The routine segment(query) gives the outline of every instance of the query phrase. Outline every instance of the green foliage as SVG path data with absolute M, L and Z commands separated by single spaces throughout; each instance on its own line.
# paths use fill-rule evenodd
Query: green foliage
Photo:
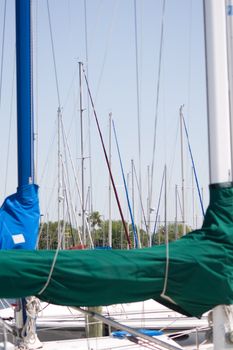
M 88 218 L 88 222 L 90 223 L 92 229 L 97 229 L 101 227 L 102 221 L 100 213 L 97 211 L 95 211 L 91 213 Z
M 40 226 L 39 247 L 37 248 L 42 249 L 56 249 L 58 241 L 57 240 L 57 222 L 50 222 L 42 224 Z
M 109 226 L 109 222 L 108 220 L 106 221 L 102 221 L 100 227 L 92 232 L 93 242 L 94 240 L 94 246 L 105 247 L 103 246 L 108 246 L 108 236 Z M 127 246 L 126 240 L 124 238 L 123 225 L 121 221 L 117 221 L 112 221 L 112 247 L 115 248 L 122 248 Z
M 170 223 L 167 227 L 168 236 L 168 240 L 171 241 L 177 240 L 183 236 L 183 225 L 181 224 Z M 152 243 L 154 245 L 162 244 L 165 243 L 165 228 L 164 226 L 160 226 L 157 231 L 155 235 L 153 236 Z M 192 230 L 191 229 L 190 227 L 186 225 L 186 233 L 188 233 Z
M 98 211 L 91 213 L 88 219 L 90 226 L 90 230 L 93 242 L 95 247 L 105 247 L 109 245 L 109 241 L 108 237 L 109 233 L 109 220 L 102 220 L 102 217 Z M 41 225 L 40 232 L 39 249 L 56 249 L 58 242 L 58 222 L 49 222 Z M 127 249 L 128 245 L 123 224 L 121 220 L 112 220 L 112 249 Z M 65 223 L 65 244 L 64 248 L 68 249 L 81 244 L 78 237 L 77 230 L 67 223 L 60 222 L 61 231 Z M 169 241 L 173 241 L 183 236 L 183 225 L 181 224 L 170 223 L 167 228 L 168 232 Z M 160 226 L 152 239 L 152 245 L 164 244 L 165 240 L 165 230 L 164 226 Z M 149 242 L 148 234 L 143 230 L 139 230 L 136 226 L 137 233 L 139 232 L 141 247 L 147 247 Z M 134 237 L 131 223 L 128 227 L 132 247 L 134 247 Z M 186 226 L 186 233 L 190 232 L 190 227 Z M 89 246 L 88 237 L 87 238 L 87 246 Z
M 40 231 L 39 244 L 38 248 L 41 249 L 57 249 L 58 241 L 58 222 L 53 222 L 49 221 L 48 223 L 44 223 L 40 225 Z M 60 224 L 60 229 L 62 230 L 65 223 L 65 246 L 68 247 L 75 245 L 75 240 L 77 235 L 77 231 L 68 224 L 61 221 Z
M 112 248 L 115 249 L 127 249 L 128 245 L 128 243 L 126 237 L 124 226 L 121 220 L 113 220 L 112 223 Z M 109 220 L 105 220 L 107 221 L 102 221 L 101 226 L 96 230 L 92 233 L 93 240 L 95 246 L 102 246 L 100 247 L 108 246 L 108 238 L 109 224 Z M 148 246 L 148 236 L 145 231 L 141 230 L 140 233 L 140 238 L 142 246 Z M 134 246 L 134 237 L 131 223 L 128 228 L 130 239 L 132 246 Z M 137 232 L 140 230 L 136 227 Z

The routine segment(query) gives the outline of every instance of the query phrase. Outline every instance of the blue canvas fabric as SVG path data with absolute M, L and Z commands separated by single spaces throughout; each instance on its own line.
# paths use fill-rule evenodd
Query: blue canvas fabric
M 16 193 L 6 198 L 0 210 L 0 249 L 8 250 L 9 249 L 35 249 L 38 234 L 40 214 L 38 195 L 38 186 L 34 184 L 19 186 Z

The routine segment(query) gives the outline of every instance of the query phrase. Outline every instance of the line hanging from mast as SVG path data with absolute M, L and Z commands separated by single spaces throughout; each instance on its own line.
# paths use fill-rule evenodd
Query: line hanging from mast
M 104 142 L 103 138 L 98 119 L 93 100 L 92 95 L 90 91 L 89 85 L 85 71 L 83 67 L 83 72 L 87 87 L 88 93 L 93 111 L 99 134 L 101 141 L 102 146 L 109 173 L 111 180 L 115 196 L 120 214 L 121 218 L 124 228 L 126 237 L 129 247 L 130 249 L 131 247 L 131 243 L 127 226 L 124 217 L 120 203 L 118 195 L 113 177 L 109 161 L 104 143 Z
M 152 200 L 153 182 L 154 170 L 155 156 L 156 140 L 157 132 L 158 112 L 159 99 L 160 89 L 160 82 L 161 72 L 162 58 L 163 46 L 164 28 L 164 24 L 165 10 L 166 0 L 164 0 L 163 3 L 162 13 L 161 28 L 160 43 L 159 56 L 158 75 L 156 91 L 156 107 L 155 112 L 154 131 L 153 150 L 152 156 L 151 175 L 151 183 L 149 203 L 149 207 L 151 207 Z
M 13 108 L 14 90 L 16 74 L 16 70 L 15 63 L 13 69 L 12 83 L 11 90 L 10 109 L 10 116 L 9 125 L 8 136 L 8 140 L 6 156 L 6 165 L 5 178 L 4 197 L 4 198 L 6 197 L 7 187 L 8 177 L 8 173 L 10 157 L 10 148 L 11 142 L 12 124 Z M 1 102 L 0 105 L 1 107 Z M 0 93 L 1 95 L 1 91 Z
M 88 93 L 87 96 L 87 106 L 88 126 L 88 139 L 89 159 L 89 172 L 90 190 L 89 207 L 90 205 L 89 212 L 93 212 L 93 188 L 92 169 L 92 152 L 91 133 L 91 125 L 90 108 L 88 96 Z M 86 65 L 87 77 L 89 81 L 89 74 L 88 67 L 89 63 L 88 50 L 88 36 L 87 17 L 87 7 L 86 0 L 84 0 L 84 19 L 85 39 L 85 53 Z
M 202 212 L 203 218 L 205 213 L 203 203 L 201 196 L 201 193 L 199 184 L 197 174 L 195 165 L 192 152 L 190 143 L 189 138 L 188 132 L 185 121 L 183 113 L 181 113 L 181 117 L 184 125 L 184 128 L 187 140 L 188 146 L 189 151 L 193 168 L 195 180 L 197 186 L 198 194 L 200 202 Z
M 49 1 L 47 0 L 47 6 L 48 14 L 49 24 L 50 34 L 52 49 L 53 60 L 54 66 L 55 75 L 56 83 L 57 95 L 59 108 L 61 108 L 61 103 L 59 90 L 58 77 L 56 64 L 55 55 L 54 42 L 52 30 L 51 18 L 49 5 Z
M 75 180 L 75 182 L 77 190 L 80 203 L 82 203 L 82 199 L 81 194 L 79 187 L 79 184 L 77 175 L 75 171 L 75 168 L 74 163 L 71 156 L 71 153 L 69 145 L 68 140 L 63 123 L 63 120 L 61 120 L 63 142 L 67 149 L 71 165 Z M 94 246 L 88 222 L 86 216 L 85 217 L 85 224 L 88 232 L 91 248 L 95 247 Z M 80 239 L 81 244 L 83 244 L 82 240 Z
M 142 197 L 143 196 L 139 195 L 140 203 L 143 216 L 144 223 L 146 230 L 147 234 L 148 232 L 148 228 L 146 220 L 145 211 L 143 206 Z M 133 164 L 133 171 L 135 175 L 136 182 L 138 191 L 139 191 L 139 183 L 137 175 L 136 170 L 134 163 Z
M 159 212 L 161 200 L 163 186 L 165 175 L 165 168 L 164 166 L 164 170 L 163 172 L 161 185 L 160 190 L 158 203 L 158 207 L 157 208 L 155 221 L 154 226 L 153 233 L 151 237 L 151 244 L 152 242 L 152 238 L 155 233 L 157 227 Z
M 135 55 L 136 63 L 135 61 L 136 71 L 136 87 L 137 107 L 137 111 L 138 131 L 138 151 L 139 171 L 139 197 L 143 196 L 142 195 L 142 189 L 141 170 L 141 121 L 140 110 L 139 91 L 139 78 L 138 59 L 138 49 L 137 22 L 137 0 L 134 0 L 134 20 L 135 40 Z M 141 225 L 141 213 L 140 215 L 140 227 Z
M 138 236 L 134 221 L 134 219 L 131 207 L 128 190 L 127 188 L 126 181 L 124 173 L 122 161 L 120 151 L 116 133 L 115 124 L 113 120 L 112 121 L 113 129 L 116 143 L 118 154 L 119 157 L 122 174 L 124 185 L 127 201 L 130 214 L 130 215 L 132 226 L 134 237 L 135 242 L 135 246 L 137 249 L 139 244 L 138 240 Z

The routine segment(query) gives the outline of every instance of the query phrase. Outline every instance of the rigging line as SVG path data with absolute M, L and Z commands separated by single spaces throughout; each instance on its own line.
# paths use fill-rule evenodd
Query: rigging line
M 36 250 L 40 249 L 39 248 L 40 239 L 42 235 L 45 224 L 45 223 L 44 219 L 42 223 L 41 220 L 41 216 L 40 216 L 39 231 L 37 238 L 36 245 Z
M 147 234 L 148 233 L 148 229 L 146 219 L 145 211 L 143 206 L 142 197 L 140 193 L 139 192 L 139 196 L 141 208 L 143 216 L 144 223 L 146 230 Z M 136 169 L 134 163 L 133 164 L 133 168 L 135 176 L 137 186 L 138 192 L 139 190 L 139 184 L 137 176 Z
M 84 4 L 84 23 L 85 39 L 85 51 L 86 67 L 87 77 L 89 77 L 88 72 L 89 74 L 88 69 L 88 38 L 87 21 L 87 11 L 86 0 L 83 0 Z M 89 108 L 89 99 L 87 102 Z
M 95 97 L 95 101 L 97 101 L 98 94 L 100 89 L 101 82 L 103 75 L 105 65 L 107 57 L 108 49 L 110 45 L 111 41 L 112 31 L 113 33 L 114 21 L 114 17 L 116 16 L 116 12 L 117 4 L 119 7 L 119 1 L 118 4 L 115 0 L 115 4 L 112 13 L 112 19 L 110 23 L 110 27 L 108 32 L 108 36 L 106 42 L 106 43 L 103 60 L 100 72 L 99 79 L 97 85 L 97 87 Z
M 159 196 L 158 204 L 157 208 L 155 221 L 154 226 L 152 237 L 154 235 L 157 227 L 158 218 L 160 206 L 162 193 L 163 185 L 165 177 L 165 167 L 163 172 L 161 184 Z
M 89 170 L 90 192 L 90 196 L 89 200 L 90 206 L 90 212 L 93 212 L 93 188 L 92 169 L 92 153 L 91 134 L 91 124 L 90 109 L 90 105 L 88 96 L 88 92 L 87 95 L 87 106 L 88 126 L 88 139 L 89 159 Z M 87 18 L 87 11 L 86 0 L 84 0 L 84 17 L 85 37 L 85 53 L 86 67 L 87 77 L 89 81 L 89 66 L 88 47 L 88 37 Z
M 6 166 L 5 179 L 4 198 L 6 197 L 7 183 L 8 177 L 9 159 L 11 139 L 11 130 L 12 126 L 13 108 L 13 99 L 15 84 L 15 72 L 16 66 L 14 63 L 13 67 L 13 71 L 12 84 L 11 91 L 10 110 L 10 118 L 8 136 L 8 140 L 6 156 Z M 14 56 L 15 58 L 15 53 Z
M 53 61 L 54 67 L 55 76 L 56 84 L 57 96 L 59 109 L 61 106 L 60 95 L 59 90 L 58 79 L 56 63 L 55 56 L 54 42 L 53 37 L 52 28 L 50 12 L 49 4 L 49 0 L 47 0 L 47 4 L 48 16 L 49 22 L 50 36 L 52 48 Z
M 138 248 L 138 236 L 134 221 L 134 219 L 132 211 L 130 202 L 129 195 L 128 191 L 125 177 L 123 167 L 121 156 L 118 142 L 117 137 L 114 120 L 112 120 L 113 129 L 116 143 L 118 153 L 121 169 L 124 185 L 127 201 L 128 207 L 130 214 L 130 215 L 132 226 L 134 237 L 135 243 L 135 247 Z
M 66 149 L 68 148 L 68 152 L 69 152 L 69 148 L 68 147 L 64 147 L 67 145 L 67 141 L 65 133 L 65 131 L 63 123 L 63 119 L 61 117 L 61 126 L 63 142 L 64 151 L 65 161 L 65 165 L 63 160 L 62 163 L 65 171 L 66 179 L 66 180 L 68 184 L 68 192 L 71 205 L 73 213 L 75 213 L 75 210 L 72 203 L 72 198 L 70 190 L 71 187 L 70 182 L 69 173 L 67 165 L 68 163 L 67 158 L 67 154 Z M 83 244 L 80 234 L 79 229 L 78 230 L 78 234 L 80 242 L 80 244 Z M 76 216 L 74 215 L 77 227 L 78 229 L 78 224 L 76 218 Z M 68 202 L 68 198 L 66 193 L 67 201 L 67 207 L 69 206 Z M 69 154 L 70 156 L 70 153 Z
M 136 87 L 137 107 L 137 111 L 138 131 L 138 148 L 139 168 L 139 196 L 143 195 L 142 194 L 142 189 L 141 170 L 141 120 L 140 111 L 139 92 L 139 78 L 138 59 L 138 46 L 137 27 L 137 0 L 134 0 L 134 20 L 135 40 L 135 55 L 136 63 L 135 61 L 136 69 Z M 140 219 L 140 225 L 141 223 L 141 217 Z
M 39 181 L 40 185 L 41 185 L 45 176 L 46 169 L 48 164 L 49 164 L 49 158 L 51 151 L 52 153 L 54 143 L 56 138 L 56 131 L 54 131 L 54 133 L 51 144 L 50 144 L 46 159 L 44 164 L 40 179 Z
M 192 10 L 193 4 L 192 0 L 190 2 L 189 14 L 189 18 L 188 23 L 189 23 L 188 30 L 188 57 L 187 59 L 188 63 L 187 71 L 188 69 L 187 90 L 187 105 L 188 117 L 190 114 L 190 101 L 191 77 L 191 69 L 192 57 L 191 53 L 192 37 L 192 19 L 193 21 L 192 14 Z
M 164 193 L 165 197 L 164 212 L 165 215 L 164 220 L 165 235 L 166 249 L 166 260 L 165 273 L 164 284 L 162 292 L 160 296 L 166 300 L 170 301 L 171 303 L 176 304 L 176 303 L 172 298 L 165 294 L 167 290 L 168 279 L 169 271 L 169 261 L 170 263 L 169 254 L 169 237 L 167 223 L 167 199 L 166 201 L 167 195 L 167 180 L 166 182 L 167 174 L 167 170 L 166 165 L 165 163 L 164 174 L 165 174 L 164 179 Z
M 46 208 L 45 213 L 48 213 L 49 209 L 49 207 L 50 207 L 52 203 L 52 199 L 54 195 L 55 189 L 55 188 L 57 185 L 57 176 L 56 176 L 53 182 L 53 187 L 51 189 L 50 196 L 49 194 L 49 199 L 48 199 Z
M 159 346 L 155 345 L 147 340 L 144 340 L 136 336 L 128 335 L 130 336 L 126 335 L 125 338 L 126 339 L 130 341 L 135 344 L 139 345 L 141 347 L 146 348 L 152 350 L 160 350 L 163 349 Z
M 47 288 L 51 280 L 52 276 L 55 266 L 58 256 L 59 252 L 61 249 L 62 244 L 65 231 L 65 223 L 63 223 L 62 231 L 58 238 L 58 242 L 56 250 L 54 256 L 49 273 L 47 279 L 46 283 L 44 285 L 38 293 L 38 295 L 41 295 Z
M 71 93 L 74 89 L 74 86 L 76 81 L 77 71 L 78 69 L 76 65 L 75 64 L 75 68 L 72 79 L 71 80 L 69 87 L 67 91 L 67 93 L 65 97 L 64 102 L 62 108 L 63 106 L 63 113 L 66 108 L 66 106 L 68 103 L 69 97 Z
M 73 246 L 75 246 L 75 242 L 74 235 L 72 229 L 72 225 L 71 215 L 70 213 L 72 208 L 72 211 L 74 211 L 73 205 L 71 200 L 70 185 L 68 191 L 67 191 L 65 187 L 65 191 L 64 189 L 66 203 L 67 205 L 67 209 L 68 217 L 70 222 L 71 228 L 71 233 Z M 66 179 L 68 183 L 69 182 L 67 170 L 63 160 L 62 165 L 64 169 L 64 175 L 63 173 L 64 179 L 64 183 L 66 183 Z M 79 230 L 77 230 L 78 236 L 79 236 L 80 244 L 83 244 Z
M 77 117 L 78 103 L 79 102 L 75 102 L 73 106 L 73 108 L 70 114 L 69 113 L 70 117 L 70 123 L 68 127 L 67 128 L 67 137 L 70 137 L 72 131 L 74 131 L 74 127 L 73 125 L 75 122 Z M 76 100 L 76 97 L 75 98 Z M 64 109 L 63 110 L 64 112 Z M 63 114 L 64 116 L 64 113 Z
M 175 138 L 174 144 L 172 148 L 173 152 L 172 153 L 171 159 L 169 164 L 171 164 L 170 168 L 169 166 L 170 171 L 170 175 L 171 173 L 168 183 L 168 198 L 169 196 L 169 189 L 171 188 L 171 184 L 173 171 L 175 160 L 177 145 L 178 138 L 179 124 L 179 118 L 177 118 L 177 122 Z
M 74 222 L 76 226 L 75 225 L 79 238 L 81 234 L 80 231 L 80 226 L 79 228 L 77 217 L 78 217 L 76 209 L 77 209 L 74 205 L 72 201 L 72 200 L 71 196 L 70 199 L 72 210 L 72 222 Z M 80 244 L 83 245 L 84 245 L 82 241 L 83 240 L 80 240 Z M 76 189 L 75 185 L 74 188 L 75 189 Z M 75 193 L 74 191 L 73 193 Z
M 188 131 L 186 125 L 185 120 L 182 112 L 181 115 L 184 126 L 185 132 L 187 140 L 188 146 L 189 151 L 193 168 L 195 180 L 198 192 L 198 194 L 200 202 L 202 213 L 204 218 L 205 213 L 202 199 L 201 194 L 200 188 L 197 175 L 196 169 L 194 161 L 193 156 L 189 139 Z
M 69 159 L 70 157 L 71 166 L 73 171 L 76 187 L 77 187 L 78 195 L 80 202 L 81 204 L 82 202 L 81 195 L 79 187 L 78 180 L 75 170 L 75 168 L 71 155 L 70 147 L 69 146 L 67 136 L 65 132 L 65 129 L 63 124 L 63 120 L 61 118 L 62 133 L 64 136 L 65 143 L 68 151 Z M 88 222 L 86 216 L 85 217 L 85 222 L 88 232 L 88 233 L 92 248 L 94 247 Z
M 157 337 L 152 337 L 142 333 L 135 329 L 127 326 L 116 321 L 110 318 L 108 318 L 96 312 L 87 310 L 83 308 L 77 307 L 72 307 L 75 309 L 86 315 L 88 315 L 100 321 L 117 329 L 119 329 L 125 331 L 131 335 L 138 337 L 141 339 L 148 341 L 153 344 L 161 346 L 165 349 L 176 350 L 180 350 L 180 346 L 179 348 L 175 345 L 166 342 Z
M 34 6 L 32 6 L 32 11 L 34 7 L 33 17 L 32 15 L 31 18 L 33 18 L 32 23 L 34 24 L 32 27 L 32 33 L 31 38 L 32 42 L 31 46 L 32 50 L 31 58 L 32 57 L 31 63 L 33 66 L 32 73 L 32 75 L 34 70 L 35 74 L 35 89 L 32 85 L 32 94 L 34 89 L 35 92 L 35 97 L 36 103 L 33 103 L 34 98 L 32 98 L 32 103 L 34 116 L 33 120 L 35 120 L 33 134 L 34 150 L 35 148 L 34 155 L 35 153 L 34 160 L 34 178 L 35 182 L 37 182 L 38 174 L 38 161 L 39 157 L 38 152 L 39 154 L 38 139 L 39 121 L 38 114 L 39 116 L 38 107 L 38 2 L 37 0 Z
M 71 219 L 70 210 L 71 212 L 70 206 L 73 210 L 71 191 L 71 187 L 69 174 L 68 167 L 67 154 L 65 144 L 65 142 L 63 130 L 63 123 L 61 126 L 62 130 L 63 144 L 65 161 L 62 162 L 63 167 L 64 171 L 63 173 L 65 189 L 64 190 L 65 194 L 65 198 L 67 206 L 68 215 L 70 223 L 71 223 Z M 75 244 L 74 237 L 72 232 L 73 247 Z M 67 183 L 68 191 L 67 191 L 66 187 L 66 183 Z
M 183 216 L 183 212 L 182 208 L 181 201 L 178 189 L 177 192 L 177 194 L 179 206 L 181 215 L 182 218 Z
M 3 71 L 3 67 L 4 55 L 5 39 L 5 35 L 6 17 L 6 4 L 7 0 L 5 0 L 4 5 L 3 23 L 2 36 L 1 54 L 1 61 L 0 78 L 0 109 L 1 107 L 2 93 L 2 89 Z
M 93 21 L 91 21 L 92 26 L 90 30 L 90 39 L 91 37 L 89 48 L 90 46 L 90 51 L 92 50 L 94 45 L 95 44 L 92 44 L 97 42 L 95 39 L 95 35 L 97 31 L 97 30 L 100 26 L 100 21 L 101 23 L 100 17 L 103 12 L 104 12 L 102 8 L 103 1 L 93 1 L 92 4 L 94 4 L 95 2 L 96 7 L 93 12 L 94 14 L 95 12 L 95 17 Z M 95 52 L 95 47 L 94 50 Z
M 80 138 L 81 164 L 81 195 L 82 199 L 81 204 L 81 208 L 82 228 L 82 232 L 83 236 L 84 244 L 86 243 L 85 224 L 84 219 L 85 215 L 84 208 L 84 199 L 85 195 L 84 191 L 85 191 L 84 185 L 85 187 L 84 180 L 84 163 L 85 159 L 84 156 L 83 137 L 83 115 L 82 96 L 82 73 L 81 71 L 82 67 L 82 63 L 78 61 L 79 69 L 79 92 L 80 120 Z
M 57 130 L 58 134 L 57 139 L 57 172 L 58 180 L 57 195 L 58 199 L 57 206 L 57 216 L 58 226 L 57 230 L 58 234 L 58 241 L 61 241 L 61 245 L 62 244 L 61 225 L 61 206 L 62 204 L 62 209 L 64 209 L 63 196 L 63 189 L 62 166 L 61 168 L 62 163 L 61 142 L 61 118 L 62 114 L 60 106 L 57 111 L 57 125 L 58 123 Z M 64 221 L 64 216 L 63 218 L 63 223 Z
M 139 10 L 139 14 L 140 16 L 139 20 L 140 32 L 140 51 L 139 53 L 140 61 L 139 65 L 141 73 L 142 72 L 143 64 L 143 45 L 143 30 L 142 32 L 143 26 L 143 22 L 144 6 L 145 2 L 141 2 L 140 5 L 141 6 Z M 142 91 L 143 76 L 141 74 L 140 78 L 139 87 L 140 85 L 139 91 Z
M 131 244 L 127 226 L 125 221 L 123 213 L 121 207 L 118 195 L 113 177 L 109 161 L 104 143 L 103 137 L 102 134 L 96 112 L 92 96 L 90 90 L 88 81 L 83 67 L 83 72 L 87 87 L 88 92 L 92 107 L 96 123 L 101 141 L 102 146 L 109 173 L 114 191 L 115 196 L 120 214 L 121 218 L 124 228 L 126 237 L 129 247 L 130 248 L 131 248 Z
M 9 332 L 13 334 L 15 337 L 15 328 L 11 327 L 8 323 L 9 322 L 5 321 L 1 316 L 0 319 L 0 324 L 1 328 L 5 329 L 4 328 Z
M 165 8 L 166 0 L 163 0 L 162 16 L 161 25 L 160 45 L 159 54 L 158 76 L 157 83 L 157 88 L 156 103 L 155 114 L 154 131 L 153 150 L 152 157 L 151 176 L 151 186 L 150 193 L 149 208 L 151 205 L 152 200 L 153 182 L 154 170 L 155 156 L 156 140 L 157 132 L 158 112 L 160 89 L 161 69 L 162 61 L 163 41 L 164 33 L 164 26 Z

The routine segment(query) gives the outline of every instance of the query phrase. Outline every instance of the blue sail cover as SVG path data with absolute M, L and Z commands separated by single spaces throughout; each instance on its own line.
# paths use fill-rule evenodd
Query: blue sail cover
M 40 214 L 38 195 L 38 186 L 34 184 L 19 186 L 15 194 L 13 194 L 6 198 L 0 210 L 0 249 L 35 249 L 38 234 Z

